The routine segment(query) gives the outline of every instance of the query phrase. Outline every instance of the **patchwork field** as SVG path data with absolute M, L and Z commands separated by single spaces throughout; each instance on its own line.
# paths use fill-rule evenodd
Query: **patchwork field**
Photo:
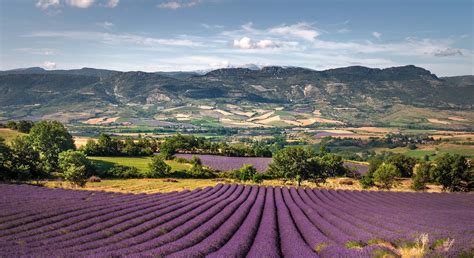
M 213 155 L 208 155 L 196 154 L 201 160 L 204 165 L 219 171 L 227 171 L 241 168 L 245 164 L 251 164 L 260 172 L 264 172 L 268 167 L 271 162 L 271 158 L 249 157 L 232 157 Z M 151 157 L 89 157 L 89 159 L 95 162 L 99 169 L 105 170 L 111 167 L 115 164 L 119 165 L 135 167 L 142 172 L 147 170 Z M 187 170 L 191 167 L 190 164 L 183 163 L 179 163 L 173 160 L 167 160 L 166 163 L 172 167 L 172 171 Z M 367 164 L 349 162 L 349 161 L 344 164 L 350 168 L 355 168 L 360 174 L 364 174 L 368 169 Z M 174 156 L 189 159 L 192 159 L 193 154 L 177 154 Z
M 428 256 L 471 256 L 473 251 L 474 194 L 407 193 L 321 190 L 221 184 L 197 190 L 155 194 L 128 194 L 43 188 L 25 185 L 10 185 L 0 184 L 0 203 L 3 208 L 0 212 L 0 257 L 33 256 L 37 257 L 80 256 L 119 257 L 123 256 L 224 257 L 364 257 L 406 256 L 417 253 Z

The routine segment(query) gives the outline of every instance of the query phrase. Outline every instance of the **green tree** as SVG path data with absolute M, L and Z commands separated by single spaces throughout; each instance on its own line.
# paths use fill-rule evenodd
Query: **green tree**
M 401 174 L 399 170 L 395 165 L 388 163 L 384 163 L 378 167 L 377 170 L 373 173 L 373 177 L 374 181 L 380 188 L 389 189 L 393 186 L 396 181 L 396 178 L 401 176 Z
M 21 120 L 17 122 L 15 128 L 16 126 L 16 130 L 23 133 L 29 133 L 31 129 L 34 125 L 34 122 L 25 120 Z
M 72 137 L 64 126 L 60 123 L 56 121 L 42 121 L 35 124 L 32 128 L 28 137 L 34 149 L 39 152 L 45 171 L 50 173 L 58 168 L 58 157 L 61 152 L 68 150 L 74 150 L 75 148 L 74 142 Z
M 0 137 L 0 180 L 4 180 L 9 178 L 10 176 L 10 169 L 11 155 L 11 151 L 9 147 L 5 142 L 5 138 Z
M 165 141 L 159 145 L 159 149 L 160 155 L 161 157 L 162 155 L 163 159 L 172 159 L 174 155 L 176 152 L 176 147 L 174 143 L 175 142 L 169 141 L 165 139 Z
M 61 169 L 61 173 L 64 178 L 72 184 L 82 187 L 85 186 L 88 177 L 93 173 L 93 169 L 92 165 L 83 152 L 71 150 L 67 150 L 59 154 L 59 168 Z
M 85 146 L 82 147 L 82 149 L 86 155 L 91 156 L 96 156 L 101 155 L 101 152 L 99 146 L 94 139 L 90 139 L 86 142 Z
M 326 154 L 318 158 L 317 157 L 319 164 L 319 168 L 327 177 L 331 177 L 342 176 L 346 175 L 347 171 L 346 167 L 344 166 L 344 162 L 341 156 L 338 156 L 330 153 L 326 153 Z
M 154 155 L 156 156 L 153 156 L 151 161 L 149 164 L 149 170 L 147 174 L 148 177 L 153 178 L 157 178 L 169 176 L 171 171 L 171 167 L 167 164 L 165 163 L 164 158 L 158 155 Z
M 107 134 L 101 133 L 98 138 L 97 142 L 97 146 L 100 153 L 99 155 L 110 156 L 115 156 L 119 154 L 119 152 L 118 141 L 117 141 L 113 139 L 108 135 Z
M 414 167 L 417 163 L 417 159 L 401 154 L 397 154 L 395 155 L 389 156 L 385 161 L 386 163 L 390 163 L 396 166 L 401 173 L 402 178 L 403 177 L 411 177 L 413 173 L 413 169 Z
M 316 155 L 313 150 L 308 148 L 296 147 L 288 147 L 277 152 L 273 157 L 268 170 L 269 174 L 279 178 L 282 178 L 286 180 L 296 180 L 299 187 L 303 180 L 311 179 L 316 180 L 321 177 L 325 176 L 322 174 L 318 173 L 317 162 L 315 159 Z
M 424 190 L 426 187 L 426 183 L 430 182 L 431 176 L 430 172 L 431 170 L 431 164 L 428 162 L 422 162 L 416 165 L 415 166 L 413 172 L 411 188 L 418 191 L 419 190 Z
M 22 137 L 17 137 L 12 140 L 11 144 L 12 166 L 12 171 L 17 179 L 22 180 L 26 180 L 32 178 L 38 180 L 45 177 L 41 164 L 40 156 L 39 152 L 34 149 L 28 137 L 24 136 Z
M 122 153 L 127 156 L 138 156 L 140 153 L 140 149 L 138 145 L 134 143 L 133 139 L 131 137 L 127 137 L 123 143 Z
M 443 190 L 456 191 L 471 191 L 474 185 L 474 172 L 472 167 L 466 157 L 459 155 L 455 154 L 455 155 L 446 154 L 442 156 L 435 159 L 431 172 L 434 181 L 439 184 L 443 186 Z

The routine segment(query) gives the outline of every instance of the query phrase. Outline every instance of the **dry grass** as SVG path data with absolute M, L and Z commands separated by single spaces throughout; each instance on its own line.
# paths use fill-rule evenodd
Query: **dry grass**
M 89 119 L 83 122 L 85 124 L 96 125 L 100 125 L 114 123 L 121 117 L 98 117 L 100 118 L 95 118 Z
M 111 192 L 134 193 L 152 193 L 191 190 L 198 188 L 211 187 L 216 185 L 221 182 L 215 180 L 205 179 L 176 179 L 177 182 L 170 182 L 170 180 L 162 179 L 106 179 L 99 182 L 88 182 L 84 188 L 77 188 L 66 182 L 50 181 L 44 182 L 46 187 L 57 188 L 79 189 L 82 190 L 105 191 Z
M 461 122 L 465 121 L 469 121 L 466 119 L 461 117 L 451 116 L 447 118 L 450 120 L 457 121 L 461 121 Z
M 433 118 L 428 118 L 427 120 L 431 123 L 435 124 L 439 124 L 448 125 L 452 123 L 448 121 L 445 121 Z
M 91 139 L 93 140 L 97 140 L 96 139 L 88 137 L 86 137 L 74 136 L 73 139 L 76 147 L 78 148 L 86 145 L 87 141 Z
M 211 186 L 215 186 L 219 183 L 236 183 L 250 185 L 256 184 L 252 182 L 241 182 L 230 179 L 175 179 L 179 182 L 170 182 L 166 179 L 104 179 L 100 182 L 93 182 L 87 183 L 86 187 L 81 189 L 88 190 L 93 190 L 117 192 L 136 193 L 150 193 L 189 190 Z M 318 185 L 311 182 L 302 182 L 301 187 L 316 188 L 338 190 L 364 190 L 356 179 L 349 178 L 329 178 L 326 183 Z M 268 186 L 282 186 L 284 187 L 297 186 L 296 182 L 291 181 L 273 180 L 265 180 L 259 185 Z M 401 183 L 389 191 L 408 192 L 414 192 L 410 187 L 411 180 L 401 180 Z M 48 181 L 44 183 L 48 187 L 72 188 L 71 185 L 65 182 Z M 427 192 L 441 192 L 441 187 L 429 185 Z M 376 187 L 366 190 L 371 191 L 379 191 Z
M 19 136 L 21 136 L 26 135 L 26 134 L 18 132 L 18 131 L 13 130 L 6 128 L 0 128 L 0 137 L 4 138 L 6 142 L 6 143 L 10 143 L 13 139 Z

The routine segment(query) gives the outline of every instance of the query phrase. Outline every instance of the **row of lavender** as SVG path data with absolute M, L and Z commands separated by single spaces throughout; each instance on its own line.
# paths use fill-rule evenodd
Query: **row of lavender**
M 428 233 L 431 247 L 441 239 L 454 239 L 454 244 L 448 251 L 433 247 L 432 252 L 447 256 L 456 256 L 463 252 L 472 252 L 474 225 L 474 194 L 405 193 L 321 190 L 256 186 L 224 185 L 191 191 L 175 192 L 165 194 L 139 195 L 54 189 L 22 185 L 0 185 L 0 256 L 112 256 L 151 255 L 179 257 L 192 256 L 226 257 L 230 256 L 269 257 L 371 257 L 377 251 L 396 252 L 393 248 L 398 244 L 411 241 L 420 234 Z M 357 248 L 348 248 L 350 243 L 357 243 Z
M 251 164 L 260 172 L 266 171 L 268 167 L 272 160 L 272 158 L 258 157 L 232 157 L 213 155 L 195 154 L 200 158 L 204 165 L 217 170 L 222 171 L 226 171 L 233 170 L 241 168 L 245 164 Z M 359 174 L 365 174 L 368 170 L 368 166 L 363 164 L 356 163 L 350 162 L 345 162 L 345 166 L 351 169 L 355 169 Z M 177 154 L 174 156 L 189 159 L 192 159 L 193 154 Z

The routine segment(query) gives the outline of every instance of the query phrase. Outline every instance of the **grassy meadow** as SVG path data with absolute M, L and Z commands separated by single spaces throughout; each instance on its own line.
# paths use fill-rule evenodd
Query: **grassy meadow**
M 148 165 L 151 161 L 151 157 L 88 157 L 100 170 L 106 170 L 110 168 L 116 164 L 119 165 L 132 167 L 136 167 L 140 172 L 144 172 L 148 170 Z M 167 160 L 166 163 L 171 167 L 172 171 L 178 171 L 187 170 L 191 168 L 190 164 L 179 163 L 173 160 Z

